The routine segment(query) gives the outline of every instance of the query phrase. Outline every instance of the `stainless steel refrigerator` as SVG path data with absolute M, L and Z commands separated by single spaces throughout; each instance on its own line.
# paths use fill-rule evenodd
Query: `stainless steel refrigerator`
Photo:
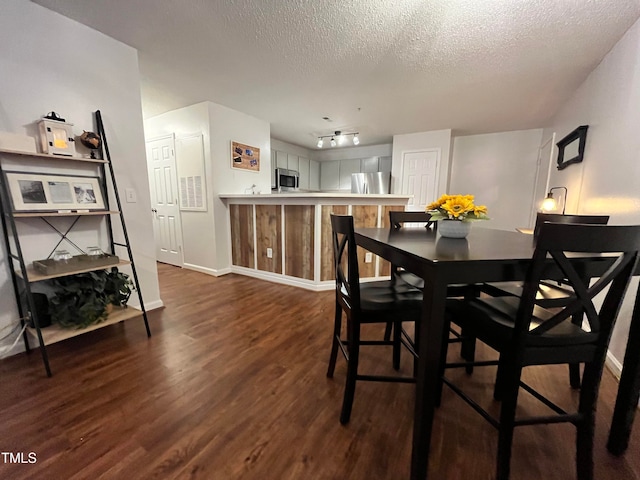
M 390 181 L 391 177 L 390 172 L 375 172 L 371 173 L 353 173 L 351 179 L 351 193 L 368 194 L 389 194 L 390 190 Z

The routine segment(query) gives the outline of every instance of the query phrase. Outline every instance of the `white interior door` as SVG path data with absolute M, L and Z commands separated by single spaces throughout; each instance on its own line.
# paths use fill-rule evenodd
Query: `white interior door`
M 155 241 L 156 245 L 156 257 L 157 261 L 183 267 L 182 232 L 178 199 L 178 188 L 175 155 L 174 138 L 172 136 L 151 141 L 146 143 L 148 168 L 150 187 Z
M 401 193 L 404 195 L 413 195 L 405 209 L 413 211 L 424 211 L 426 205 L 436 200 L 437 190 L 437 182 L 439 170 L 440 154 L 440 149 L 429 150 L 403 153 L 402 162 L 402 174 Z

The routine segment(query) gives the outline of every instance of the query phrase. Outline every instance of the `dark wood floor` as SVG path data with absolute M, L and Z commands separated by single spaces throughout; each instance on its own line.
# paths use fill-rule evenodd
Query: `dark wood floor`
M 218 278 L 159 264 L 161 292 L 166 308 L 150 313 L 153 338 L 146 338 L 142 321 L 134 320 L 98 330 L 49 347 L 54 377 L 46 379 L 38 352 L 20 355 L 0 361 L 0 452 L 36 452 L 36 464 L 8 464 L 0 459 L 0 479 L 216 479 L 294 480 L 301 479 L 408 479 L 412 425 L 413 384 L 359 383 L 351 423 L 344 428 L 338 421 L 346 366 L 340 358 L 334 380 L 325 378 L 332 319 L 332 292 L 316 293 L 233 275 Z M 435 480 L 492 479 L 497 432 L 448 390 L 436 415 L 429 477 Z M 574 478 L 574 429 L 569 425 L 523 427 L 516 431 L 511 478 L 529 480 Z M 604 448 L 617 385 L 610 373 L 606 372 L 599 405 L 595 451 L 596 479 L 640 480 L 640 432 L 636 426 L 629 451 L 623 458 L 612 457 Z M 556 389 L 559 403 L 570 404 L 576 395 L 567 386 L 566 369 L 562 367 L 529 372 L 528 382 Z M 492 370 L 487 368 L 468 377 L 463 373 L 455 374 L 490 405 Z M 390 372 L 390 351 L 378 349 L 364 354 L 363 369 Z M 541 409 L 523 393 L 521 409 L 529 412 Z M 411 372 L 409 357 L 404 355 L 402 371 Z

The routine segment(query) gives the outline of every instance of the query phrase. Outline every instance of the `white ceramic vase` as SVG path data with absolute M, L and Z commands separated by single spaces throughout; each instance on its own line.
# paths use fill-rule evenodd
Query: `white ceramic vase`
M 438 231 L 441 236 L 447 238 L 466 238 L 470 231 L 471 227 L 471 222 L 465 222 L 457 220 L 442 219 L 438 221 Z

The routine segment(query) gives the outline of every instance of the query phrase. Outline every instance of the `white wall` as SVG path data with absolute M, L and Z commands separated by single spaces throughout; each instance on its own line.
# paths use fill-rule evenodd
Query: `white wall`
M 270 127 L 269 123 L 251 116 L 214 103 L 209 102 L 209 113 L 211 124 L 211 156 L 213 168 L 213 175 L 212 184 L 214 212 L 214 227 L 216 239 L 216 262 L 214 268 L 218 271 L 231 269 L 230 225 L 227 207 L 218 196 L 221 193 L 244 193 L 255 183 L 257 192 L 266 193 L 271 193 L 271 160 Z M 237 142 L 260 148 L 260 172 L 255 172 L 231 167 L 231 141 Z
M 585 124 L 589 126 L 583 163 L 571 165 L 562 171 L 553 168 L 551 175 L 551 184 L 568 186 L 567 212 L 611 214 L 611 224 L 640 224 L 640 121 L 640 21 L 637 21 L 578 89 L 570 100 L 561 107 L 549 128 L 545 130 L 545 139 L 555 130 L 559 140 L 579 125 Z M 623 361 L 629 322 L 633 305 L 633 297 L 638 284 L 635 279 L 628 294 L 613 335 L 610 351 L 618 362 Z
M 439 149 L 441 153 L 440 164 L 440 171 L 437 188 L 437 195 L 448 193 L 451 145 L 452 141 L 452 131 L 449 129 L 435 131 L 398 135 L 394 135 L 393 139 L 392 156 L 392 178 L 391 193 L 397 194 L 401 194 L 402 166 L 402 160 L 404 152 L 412 152 L 430 149 Z
M 30 2 L 19 0 L 3 0 L 0 29 L 0 131 L 4 131 L 35 136 L 34 122 L 53 109 L 74 125 L 74 133 L 81 134 L 83 129 L 94 131 L 93 111 L 101 110 L 119 189 L 132 188 L 137 192 L 137 203 L 122 203 L 145 304 L 150 309 L 161 305 L 154 252 L 148 248 L 153 241 L 149 194 L 145 159 L 145 151 L 139 82 L 139 72 L 136 50 L 76 22 Z M 0 270 L 0 329 L 16 322 L 17 312 L 4 243 L 0 259 L 3 266 Z M 50 236 L 35 234 L 26 239 L 33 251 L 48 251 Z
M 513 231 L 517 227 L 528 227 L 533 198 L 533 192 L 537 169 L 538 150 L 542 136 L 542 129 L 499 133 L 458 137 L 454 137 L 451 172 L 450 193 L 473 194 L 477 204 L 487 205 L 491 220 L 483 223 L 486 227 Z
M 211 185 L 212 174 L 212 166 L 210 148 L 210 127 L 208 107 L 208 101 L 196 104 L 159 115 L 145 120 L 144 123 L 146 142 L 167 135 L 174 134 L 176 140 L 196 134 L 201 134 L 203 138 L 205 169 L 205 180 L 207 186 Z M 182 227 L 184 265 L 189 268 L 202 269 L 213 269 L 215 262 L 215 249 L 211 248 L 215 241 L 213 215 L 213 195 L 207 187 L 207 212 L 181 211 L 180 216 Z M 176 151 L 176 163 L 179 171 L 181 159 Z
M 224 204 L 217 196 L 221 193 L 246 193 L 254 183 L 260 193 L 271 193 L 271 158 L 270 125 L 266 122 L 220 105 L 208 101 L 179 109 L 145 120 L 145 133 L 147 140 L 173 133 L 178 138 L 201 132 L 203 136 L 207 191 L 208 212 L 193 212 L 181 211 L 185 267 L 216 275 L 228 273 L 231 265 L 230 254 L 228 212 Z M 231 141 L 234 141 L 260 148 L 260 171 L 256 172 L 231 167 Z M 176 156 L 176 161 L 179 167 L 180 159 Z

